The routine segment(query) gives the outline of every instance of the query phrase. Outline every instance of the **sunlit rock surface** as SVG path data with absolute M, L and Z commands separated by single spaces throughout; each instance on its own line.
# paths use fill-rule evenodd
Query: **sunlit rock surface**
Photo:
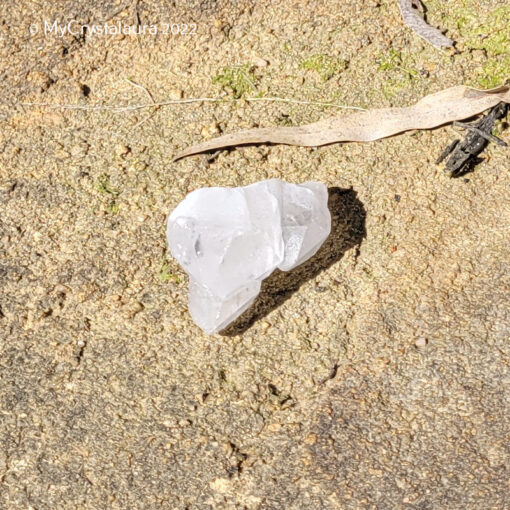
M 179 262 L 190 277 L 189 292 L 189 309 L 195 323 L 207 333 L 213 333 L 222 330 L 248 308 L 260 291 L 261 283 L 276 267 L 287 272 L 314 255 L 331 231 L 331 217 L 327 206 L 328 198 L 327 188 L 323 183 L 309 182 L 301 184 L 292 184 L 272 179 L 237 188 L 204 188 L 193 191 L 176 208 L 169 216 L 167 227 L 167 237 L 171 253 Z

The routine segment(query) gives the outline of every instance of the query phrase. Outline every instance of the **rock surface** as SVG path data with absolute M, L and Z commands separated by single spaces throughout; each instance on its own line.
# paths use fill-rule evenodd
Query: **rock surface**
M 503 65 L 510 52 L 476 49 L 508 33 L 503 0 L 426 1 L 428 19 L 458 42 L 458 53 L 447 59 L 404 27 L 395 1 L 268 0 L 106 1 L 15 2 L 2 12 L 0 28 L 0 148 L 0 508 L 51 510 L 278 510 L 453 510 L 508 509 L 510 413 L 509 225 L 510 151 L 491 143 L 485 161 L 465 179 L 448 179 L 434 163 L 441 149 L 459 135 L 450 127 L 402 135 L 375 143 L 334 145 L 316 150 L 283 146 L 247 147 L 222 152 L 211 162 L 205 155 L 170 164 L 176 151 L 202 140 L 200 128 L 216 122 L 223 133 L 250 127 L 306 123 L 330 116 L 335 110 L 314 105 L 237 101 L 176 105 L 132 111 L 77 111 L 15 105 L 27 101 L 88 106 L 150 103 L 147 93 L 125 81 L 127 77 L 149 89 L 156 101 L 178 97 L 217 97 L 222 86 L 212 81 L 227 65 L 250 64 L 256 55 L 270 61 L 267 67 L 254 69 L 256 91 L 271 96 L 372 107 L 406 106 L 427 94 L 458 83 L 476 84 L 478 73 Z M 339 190 L 331 199 L 332 232 L 315 257 L 289 272 L 276 271 L 264 281 L 259 299 L 265 315 L 241 334 L 206 336 L 194 325 L 187 309 L 187 276 L 167 251 L 164 220 L 189 191 L 207 186 L 237 187 L 271 177 L 299 183 L 314 179 Z M 136 7 L 142 23 L 197 22 L 196 36 L 125 37 L 28 35 L 29 25 L 57 19 L 136 24 Z M 304 69 L 301 63 L 316 55 L 348 61 L 348 67 L 324 82 L 319 69 Z M 281 295 L 298 280 L 299 291 Z M 323 271 L 316 272 L 318 256 L 324 257 Z M 394 65 L 381 70 L 378 60 Z M 509 130 L 499 135 L 509 143 Z
M 237 188 L 204 188 L 193 191 L 177 207 L 170 215 L 167 224 L 167 239 L 172 254 L 179 262 L 190 277 L 189 292 L 189 308 L 194 321 L 207 333 L 214 333 L 224 328 L 248 308 L 260 291 L 262 281 L 277 268 L 288 272 L 315 254 L 331 231 L 331 217 L 328 207 L 328 193 L 325 185 L 317 182 L 308 182 L 301 184 L 292 184 L 276 179 L 272 179 Z

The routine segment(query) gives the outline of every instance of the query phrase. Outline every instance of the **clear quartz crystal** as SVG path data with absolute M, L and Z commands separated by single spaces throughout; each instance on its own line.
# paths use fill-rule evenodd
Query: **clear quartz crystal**
M 207 333 L 215 333 L 225 328 L 250 306 L 260 291 L 261 281 L 277 268 L 287 271 L 297 266 L 315 254 L 330 233 L 331 219 L 327 205 L 328 193 L 325 185 L 317 182 L 308 182 L 301 184 L 291 184 L 274 179 L 259 182 L 240 188 L 204 188 L 193 191 L 176 208 L 170 215 L 167 224 L 167 237 L 171 253 L 189 275 L 189 309 L 194 322 Z

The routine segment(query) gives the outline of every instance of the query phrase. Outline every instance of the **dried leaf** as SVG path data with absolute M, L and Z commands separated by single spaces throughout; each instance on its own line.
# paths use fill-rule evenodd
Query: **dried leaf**
M 413 3 L 412 0 L 396 0 L 400 9 L 404 23 L 418 35 L 437 48 L 441 49 L 444 47 L 453 47 L 453 42 L 445 36 L 437 29 L 427 24 L 425 20 L 421 18 L 413 7 Z
M 184 157 L 207 151 L 239 145 L 267 143 L 315 147 L 340 142 L 352 141 L 363 142 L 372 141 L 414 129 L 429 129 L 455 121 L 465 119 L 478 114 L 502 101 L 510 104 L 510 87 L 502 87 L 484 91 L 461 86 L 457 86 L 426 96 L 414 105 L 409 107 L 376 109 L 334 117 L 310 124 L 294 127 L 259 128 L 244 130 L 222 136 L 186 149 L 175 156 L 174 161 Z

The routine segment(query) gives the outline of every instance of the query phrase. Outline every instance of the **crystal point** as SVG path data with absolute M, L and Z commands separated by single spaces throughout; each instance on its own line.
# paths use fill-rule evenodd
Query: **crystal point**
M 190 277 L 189 290 L 189 309 L 194 322 L 207 333 L 214 333 L 223 329 L 249 307 L 259 293 L 262 281 L 277 268 L 287 271 L 297 266 L 315 254 L 330 233 L 331 219 L 327 205 L 328 193 L 325 185 L 317 182 L 308 182 L 301 184 L 292 184 L 276 179 L 272 179 L 237 188 L 204 188 L 193 191 L 170 214 L 167 225 L 167 237 L 170 251 Z

